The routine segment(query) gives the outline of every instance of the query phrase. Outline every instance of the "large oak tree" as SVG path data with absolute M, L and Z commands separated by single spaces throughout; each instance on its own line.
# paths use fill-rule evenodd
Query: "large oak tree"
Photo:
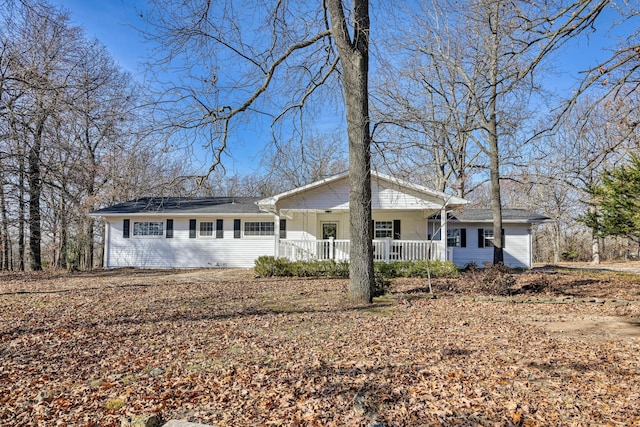
M 349 6 L 341 0 L 328 0 L 324 2 L 243 2 L 242 7 L 230 1 L 156 1 L 154 7 L 144 13 L 151 30 L 146 34 L 157 46 L 151 68 L 162 90 L 157 106 L 162 126 L 175 137 L 188 135 L 188 145 L 201 144 L 211 151 L 209 174 L 221 163 L 237 136 L 237 127 L 252 120 L 259 124 L 262 116 L 272 118 L 263 125 L 275 127 L 285 122 L 284 132 L 293 131 L 285 124 L 294 117 L 304 121 L 312 100 L 323 100 L 319 93 L 335 86 L 342 92 L 346 117 L 349 153 L 350 205 L 350 275 L 349 298 L 356 302 L 371 302 L 374 284 L 372 250 L 370 150 L 371 140 L 368 93 L 370 19 L 368 0 L 353 0 Z

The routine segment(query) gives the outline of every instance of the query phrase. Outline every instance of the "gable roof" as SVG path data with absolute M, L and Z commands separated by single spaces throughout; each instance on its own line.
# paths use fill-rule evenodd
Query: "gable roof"
M 510 223 L 539 223 L 552 221 L 552 219 L 546 216 L 542 215 L 523 209 L 502 208 L 503 222 Z M 460 212 L 456 212 L 451 215 L 450 221 L 467 222 L 493 222 L 493 217 L 491 209 L 466 209 Z
M 174 215 L 187 214 L 263 214 L 256 204 L 258 197 L 199 197 L 195 198 L 183 197 L 146 197 L 121 203 L 91 212 L 89 215 L 96 216 L 134 215 L 153 214 L 170 214 Z
M 461 206 L 466 205 L 468 201 L 459 197 L 442 192 L 436 191 L 426 187 L 371 170 L 372 186 L 378 181 L 386 182 L 396 187 L 405 189 L 411 192 L 418 193 L 441 201 L 438 205 L 451 206 Z M 304 193 L 319 189 L 321 187 L 326 187 L 335 182 L 348 178 L 350 172 L 344 172 L 288 191 L 260 200 L 257 203 L 262 210 L 272 212 L 276 209 L 276 205 L 283 200 L 295 197 Z

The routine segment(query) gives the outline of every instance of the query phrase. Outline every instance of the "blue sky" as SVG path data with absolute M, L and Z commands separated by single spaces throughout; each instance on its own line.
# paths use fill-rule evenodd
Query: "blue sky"
M 147 49 L 136 28 L 142 25 L 137 12 L 137 8 L 144 5 L 145 0 L 51 0 L 55 4 L 60 5 L 68 10 L 73 23 L 83 27 L 88 37 L 95 37 L 103 43 L 122 67 L 138 78 L 142 78 L 142 69 L 138 62 L 144 59 Z M 569 42 L 563 50 L 552 59 L 559 75 L 548 75 L 547 84 L 559 92 L 568 93 L 577 86 L 579 72 L 593 66 L 608 56 L 603 47 L 612 45 L 612 41 L 621 34 L 630 33 L 629 25 L 611 28 L 612 17 L 607 15 L 596 27 L 596 32 L 588 37 L 583 37 Z M 258 159 L 257 155 L 246 155 L 259 151 L 265 144 L 270 142 L 269 129 L 260 129 L 255 125 L 240 133 L 231 143 L 231 156 L 225 159 L 225 167 L 232 172 L 244 174 L 254 172 Z M 325 121 L 330 122 L 333 118 L 327 117 Z M 326 128 L 332 127 L 328 123 Z
M 61 6 L 69 11 L 71 20 L 75 24 L 84 28 L 88 37 L 94 37 L 101 41 L 108 49 L 121 66 L 135 75 L 139 70 L 138 62 L 144 55 L 146 48 L 142 42 L 139 33 L 134 27 L 140 24 L 136 12 L 135 5 L 144 2 L 127 0 L 52 0 L 54 4 Z

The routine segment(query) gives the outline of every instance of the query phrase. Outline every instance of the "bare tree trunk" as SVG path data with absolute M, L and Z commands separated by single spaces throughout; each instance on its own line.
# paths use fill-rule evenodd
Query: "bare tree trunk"
M 63 196 L 60 196 L 59 209 L 57 213 L 59 219 L 56 223 L 59 225 L 58 238 L 59 241 L 58 246 L 58 255 L 55 261 L 56 268 L 68 268 L 67 262 L 68 244 L 68 237 L 67 230 L 68 226 L 66 218 L 67 218 L 67 213 L 65 207 L 65 201 Z
M 1 241 L 2 249 L 2 257 L 0 260 L 0 269 L 5 270 L 9 270 L 9 257 L 10 247 L 9 242 L 10 240 L 8 230 L 8 220 L 6 202 L 4 190 L 4 184 L 0 182 L 0 198 L 1 220 L 2 222 L 0 236 L 2 237 Z
M 555 221 L 552 229 L 554 234 L 553 238 L 554 244 L 554 263 L 557 264 L 560 260 L 561 235 L 561 233 L 559 219 L 556 218 L 556 221 Z
M 31 254 L 31 270 L 38 271 L 42 269 L 41 248 L 41 224 L 40 201 L 42 187 L 42 183 L 40 169 L 40 152 L 42 135 L 44 128 L 44 119 L 41 118 L 36 125 L 33 144 L 29 151 L 28 159 L 29 167 L 28 171 L 29 193 L 29 246 Z
M 504 256 L 502 244 L 502 209 L 500 183 L 500 166 L 497 107 L 498 87 L 500 83 L 499 56 L 500 41 L 497 26 L 500 19 L 500 2 L 495 2 L 493 14 L 494 24 L 497 28 L 492 28 L 492 45 L 490 48 L 490 80 L 489 117 L 487 128 L 489 143 L 491 198 L 491 207 L 493 219 L 493 232 L 494 238 L 493 265 L 504 264 Z
M 84 252 L 84 268 L 89 269 L 93 269 L 94 265 L 94 226 L 95 228 L 94 221 L 92 218 L 88 219 L 88 223 L 86 231 L 85 246 L 86 248 Z
M 489 121 L 490 157 L 490 177 L 491 207 L 493 219 L 493 233 L 494 239 L 493 264 L 504 264 L 504 254 L 502 242 L 502 208 L 500 183 L 499 164 L 498 139 L 494 114 L 494 118 Z
M 25 206 L 26 202 L 25 197 L 25 159 L 23 154 L 19 154 L 18 163 L 19 161 L 19 201 L 18 224 L 18 271 L 25 271 L 25 226 L 26 222 L 25 217 Z
M 601 260 L 600 255 L 600 240 L 597 236 L 595 232 L 592 232 L 592 264 L 600 264 Z
M 349 299 L 355 302 L 371 303 L 374 287 L 373 252 L 371 218 L 371 190 L 370 151 L 371 141 L 368 99 L 368 47 L 370 23 L 367 0 L 353 0 L 353 20 L 354 28 L 353 41 L 350 37 L 341 0 L 328 0 L 327 5 L 332 23 L 332 30 L 338 50 L 343 70 L 343 83 L 345 94 L 347 125 L 349 145 L 350 215 L 350 268 Z

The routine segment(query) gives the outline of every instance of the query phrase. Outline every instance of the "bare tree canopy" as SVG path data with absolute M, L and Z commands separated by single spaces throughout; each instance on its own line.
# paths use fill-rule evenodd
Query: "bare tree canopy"
M 207 176 L 219 165 L 237 126 L 266 117 L 270 117 L 272 130 L 282 125 L 281 132 L 296 133 L 296 127 L 284 121 L 302 122 L 316 96 L 337 84 L 344 98 L 349 146 L 350 192 L 350 297 L 355 301 L 370 302 L 374 285 L 372 255 L 370 152 L 371 143 L 368 98 L 369 38 L 370 21 L 368 0 L 354 0 L 349 7 L 339 0 L 329 0 L 325 2 L 243 2 L 241 6 L 230 1 L 155 1 L 145 17 L 152 30 L 145 34 L 157 47 L 151 65 L 162 91 L 158 104 L 161 122 L 168 131 L 183 135 L 188 130 L 189 143 L 201 144 L 210 150 L 213 156 Z
M 546 126 L 533 130 L 533 135 L 525 136 L 527 123 L 532 115 L 528 107 L 532 95 L 540 90 L 535 76 L 549 56 L 567 41 L 589 28 L 609 2 L 580 0 L 572 2 L 550 0 L 537 3 L 527 1 L 471 0 L 463 2 L 440 1 L 408 6 L 404 14 L 411 24 L 405 33 L 396 32 L 395 44 L 403 54 L 400 67 L 394 67 L 390 79 L 398 73 L 407 77 L 406 82 L 386 86 L 382 96 L 389 99 L 387 106 L 392 112 L 387 123 L 419 136 L 423 142 L 409 143 L 415 147 L 425 143 L 425 152 L 439 184 L 447 185 L 463 195 L 475 172 L 482 169 L 488 171 L 494 224 L 494 264 L 503 263 L 502 232 L 502 218 L 501 183 L 507 159 L 520 157 L 524 143 L 553 126 Z M 410 96 L 406 91 L 407 87 L 413 89 Z M 387 115 L 384 109 L 379 115 Z
M 142 113 L 141 88 L 122 70 L 100 42 L 88 39 L 81 29 L 71 24 L 67 12 L 44 1 L 3 1 L 0 13 L 0 214 L 1 269 L 38 269 L 48 265 L 70 268 L 92 268 L 94 264 L 94 246 L 99 233 L 94 226 L 94 220 L 86 217 L 87 212 L 113 202 L 151 192 L 158 193 L 173 162 L 159 159 L 164 152 L 151 146 Z

